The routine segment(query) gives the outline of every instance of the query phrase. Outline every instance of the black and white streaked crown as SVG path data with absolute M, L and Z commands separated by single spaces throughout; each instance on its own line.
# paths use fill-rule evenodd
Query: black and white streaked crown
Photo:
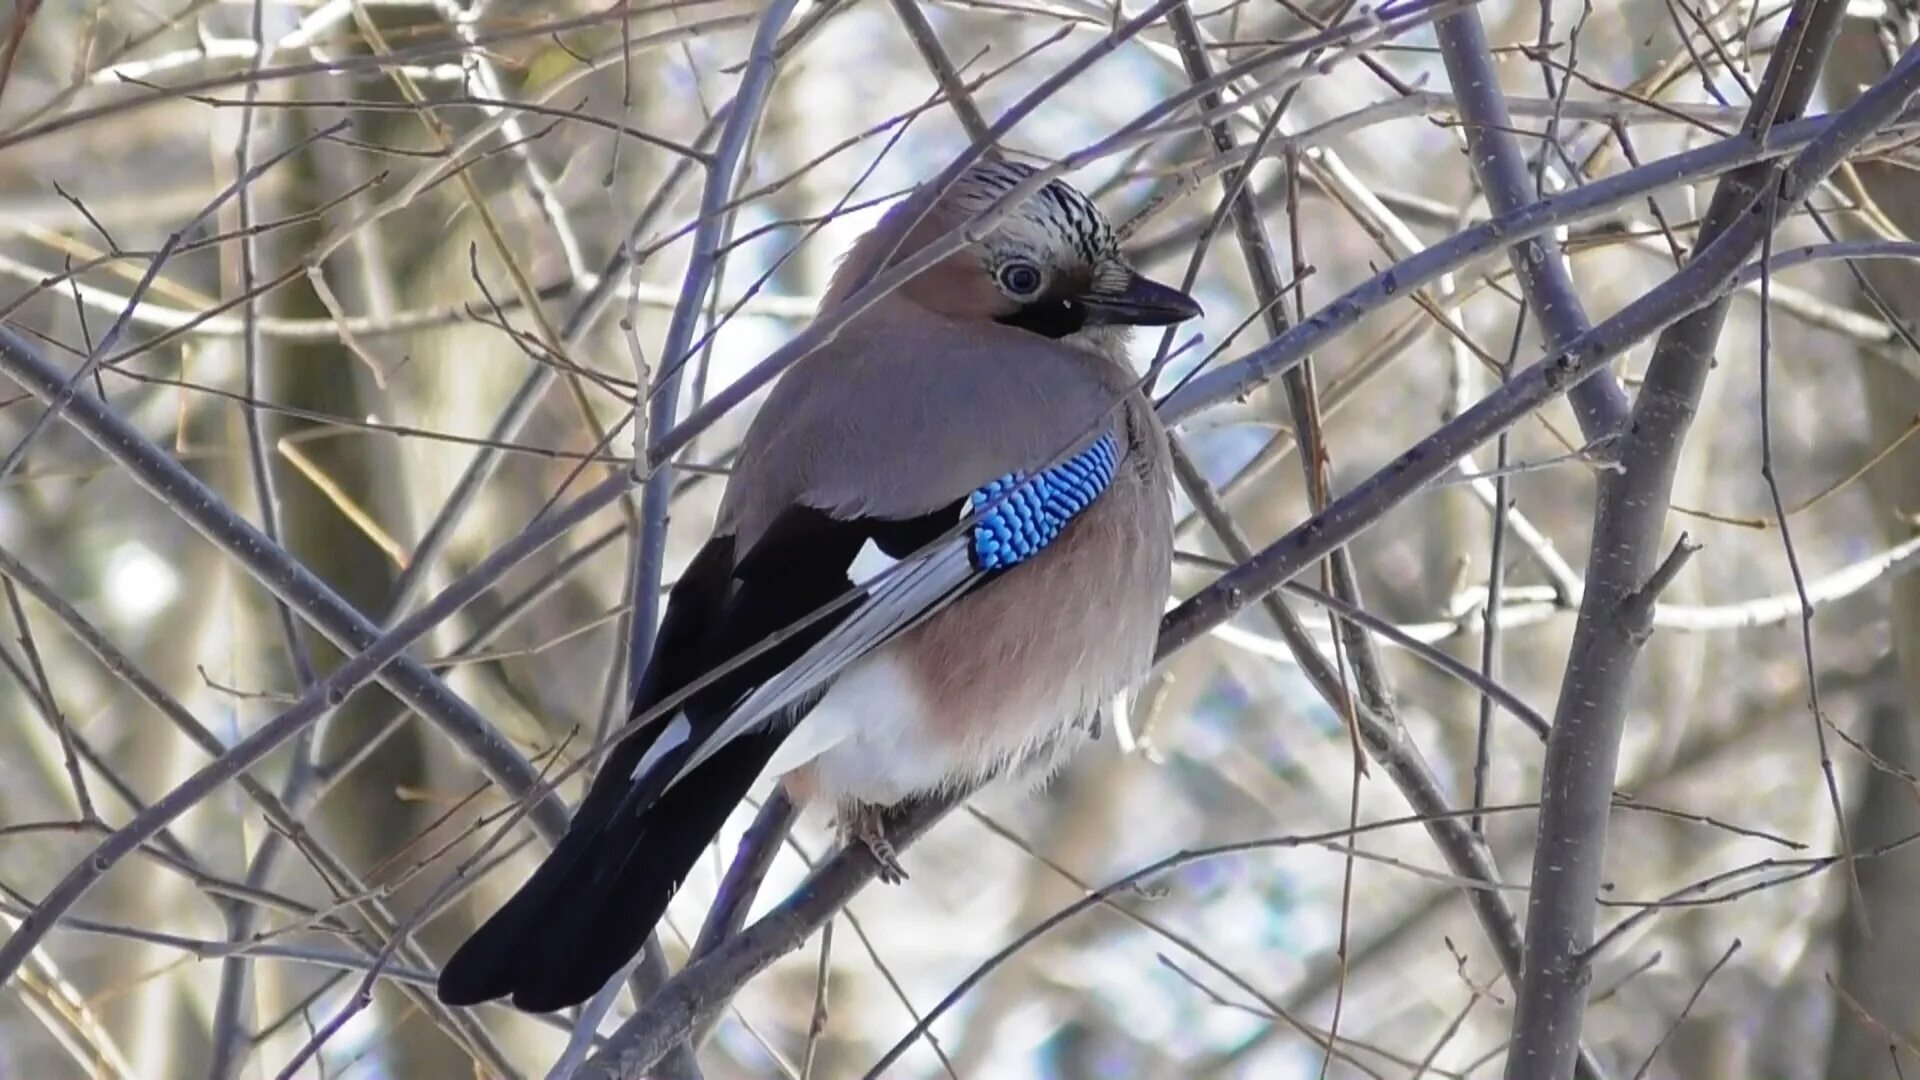
M 1054 179 L 1012 211 L 1008 222 L 1016 231 L 1039 230 L 1071 249 L 1087 264 L 1094 264 L 1118 254 L 1118 242 L 1108 221 L 1091 199 L 1062 180 Z M 1023 163 L 1002 159 L 989 159 L 972 167 L 955 190 L 969 210 L 982 209 L 1034 175 L 1037 170 Z

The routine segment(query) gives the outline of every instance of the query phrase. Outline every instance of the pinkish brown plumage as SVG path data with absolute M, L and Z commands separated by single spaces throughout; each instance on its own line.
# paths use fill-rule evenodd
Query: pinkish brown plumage
M 586 999 L 638 949 L 693 861 L 758 776 L 784 776 L 791 792 L 870 826 L 868 809 L 1026 769 L 1049 769 L 1077 744 L 1100 706 L 1146 673 L 1170 572 L 1172 534 L 1166 438 L 1126 358 L 1129 326 L 1174 324 L 1199 313 L 1192 300 L 1129 269 L 1094 204 L 1056 180 L 1011 207 L 995 229 L 864 310 L 776 384 L 744 439 L 712 537 L 676 584 L 634 712 L 638 716 L 714 672 L 714 678 L 614 749 L 562 843 L 521 891 L 454 956 L 441 976 L 441 998 L 456 1005 L 511 994 L 520 1007 L 544 1011 Z M 1033 172 L 1010 162 L 986 162 L 965 173 L 901 241 L 891 220 L 854 245 L 823 301 L 836 306 L 883 256 L 896 261 L 987 210 Z M 896 870 L 884 838 L 862 831 L 887 870 Z

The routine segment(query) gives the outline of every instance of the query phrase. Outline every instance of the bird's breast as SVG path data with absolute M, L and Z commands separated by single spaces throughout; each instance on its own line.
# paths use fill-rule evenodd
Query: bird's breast
M 797 744 L 779 757 L 806 764 L 787 779 L 795 797 L 834 804 L 852 801 L 889 805 L 915 794 L 967 786 L 1027 765 L 1048 768 L 1079 740 L 1072 730 L 1145 673 L 1151 662 L 1158 621 L 1167 594 L 1171 521 L 1164 495 L 1128 481 L 1080 515 L 1043 551 L 942 610 L 842 675 L 789 739 Z

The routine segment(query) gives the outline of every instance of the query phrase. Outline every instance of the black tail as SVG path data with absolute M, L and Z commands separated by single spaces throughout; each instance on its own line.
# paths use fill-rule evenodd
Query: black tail
M 441 971 L 437 994 L 446 1005 L 470 1005 L 510 995 L 516 1008 L 542 1013 L 580 1003 L 594 994 L 638 953 L 687 873 L 744 796 L 786 734 L 781 730 L 747 734 L 729 743 L 638 812 L 617 810 L 604 821 L 583 813 L 549 857 L 513 897 L 460 947 Z
M 851 610 L 843 608 L 794 632 L 790 628 L 851 588 L 846 570 L 875 527 L 838 521 L 817 508 L 795 507 L 780 515 L 748 556 L 736 564 L 732 536 L 715 536 L 688 565 L 673 589 L 633 711 L 636 716 L 780 631 L 785 636 L 686 698 L 675 718 L 659 717 L 614 747 L 563 840 L 519 892 L 454 954 L 439 976 L 439 997 L 448 1005 L 467 1005 L 511 995 L 514 1005 L 529 1011 L 549 1011 L 587 1000 L 639 951 L 690 868 L 756 779 L 807 705 L 795 705 L 788 720 L 735 736 L 700 765 L 661 790 L 713 733 L 735 701 L 798 657 Z M 681 740 L 635 781 L 635 771 L 654 743 L 678 721 Z

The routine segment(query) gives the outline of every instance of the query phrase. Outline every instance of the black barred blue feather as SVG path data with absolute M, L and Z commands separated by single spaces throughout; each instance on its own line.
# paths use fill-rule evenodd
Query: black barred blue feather
M 971 558 L 974 568 L 982 573 L 1010 568 L 1032 557 L 1054 540 L 1066 525 L 1104 492 L 1113 479 L 1119 456 L 1118 442 L 1112 433 L 1106 433 L 1084 450 L 1030 477 L 1020 472 L 1011 472 L 978 488 L 970 495 L 969 506 L 977 518 L 971 529 Z
M 771 723 L 816 699 L 843 669 L 949 603 L 1039 553 L 1112 484 L 1121 445 L 1110 431 L 1068 459 L 1032 474 L 1010 473 L 983 485 L 954 506 L 946 520 L 965 525 L 957 534 L 925 547 L 860 587 L 864 595 L 836 625 L 815 639 L 803 655 L 741 699 L 708 738 L 683 759 L 675 784 L 735 738 Z M 914 519 L 922 527 L 943 511 Z

